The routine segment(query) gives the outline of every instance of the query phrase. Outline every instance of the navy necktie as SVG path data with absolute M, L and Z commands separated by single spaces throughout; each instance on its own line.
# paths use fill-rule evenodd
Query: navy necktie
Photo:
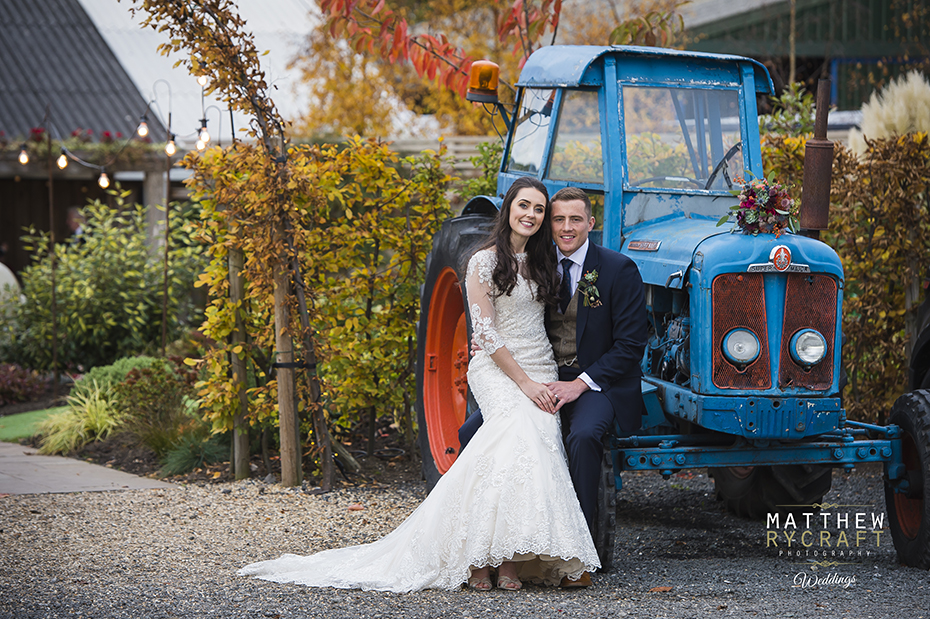
M 572 294 L 571 290 L 570 269 L 572 262 L 570 258 L 565 258 L 561 260 L 562 272 L 560 290 L 560 307 L 561 313 L 565 313 L 570 302 Z

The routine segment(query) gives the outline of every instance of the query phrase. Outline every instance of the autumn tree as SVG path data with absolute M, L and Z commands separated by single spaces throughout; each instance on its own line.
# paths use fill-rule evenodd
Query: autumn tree
M 516 75 L 523 61 L 539 44 L 543 35 L 555 36 L 561 0 L 526 1 L 513 5 L 496 0 L 455 0 L 449 3 L 395 2 L 389 6 L 382 1 L 325 0 L 320 4 L 326 19 L 308 38 L 304 51 L 295 62 L 311 86 L 316 101 L 300 121 L 301 130 L 307 133 L 358 133 L 357 129 L 365 126 L 355 118 L 369 116 L 379 120 L 367 124 L 375 130 L 388 132 L 397 128 L 392 122 L 384 123 L 384 119 L 397 118 L 398 108 L 408 115 L 431 115 L 443 127 L 462 135 L 486 135 L 493 132 L 492 121 L 482 110 L 463 99 L 469 68 L 475 58 L 490 57 L 501 63 L 504 75 Z M 339 93 L 339 110 L 327 109 L 334 89 Z M 363 93 L 367 88 L 375 96 L 366 98 L 353 91 L 357 85 Z
M 345 135 L 382 136 L 393 134 L 397 122 L 398 104 L 390 77 L 376 58 L 356 53 L 345 41 L 333 41 L 322 26 L 318 26 L 308 35 L 300 54 L 292 64 L 300 70 L 303 80 L 309 84 L 311 98 L 307 107 L 296 123 L 296 131 L 302 135 L 338 138 Z
M 357 139 L 338 145 L 290 145 L 265 83 L 254 45 L 229 0 L 172 2 L 138 1 L 148 26 L 172 32 L 174 38 L 161 49 L 166 52 L 183 52 L 192 72 L 209 74 L 211 85 L 231 107 L 247 111 L 253 118 L 249 140 L 188 155 L 183 162 L 193 173 L 189 186 L 202 207 L 200 238 L 208 244 L 210 264 L 199 280 L 211 295 L 202 331 L 217 344 L 200 360 L 190 360 L 204 369 L 198 386 L 202 410 L 216 431 L 235 430 L 237 438 L 247 430 L 246 422 L 263 424 L 276 418 L 280 428 L 282 484 L 300 484 L 303 447 L 299 423 L 305 422 L 316 446 L 307 452 L 319 464 L 324 491 L 333 484 L 333 450 L 327 416 L 336 423 L 350 422 L 365 413 L 370 423 L 384 410 L 395 415 L 410 443 L 413 433 L 410 409 L 419 285 L 433 234 L 449 214 L 442 148 L 402 160 L 382 143 Z M 351 461 L 351 455 L 342 450 L 343 462 Z
M 303 49 L 293 64 L 301 70 L 303 79 L 310 85 L 312 100 L 299 122 L 299 130 L 306 135 L 395 135 L 403 122 L 406 132 L 417 134 L 417 128 L 409 125 L 412 119 L 432 116 L 442 127 L 461 135 L 483 135 L 493 132 L 488 116 L 463 99 L 460 90 L 452 92 L 437 85 L 430 76 L 423 56 L 413 52 L 417 65 L 402 56 L 383 58 L 351 40 L 332 36 L 331 22 L 325 20 L 308 35 Z M 400 17 L 389 24 L 408 23 L 411 30 L 422 33 L 420 40 L 425 47 L 441 41 L 441 37 L 429 38 L 431 32 L 450 32 L 449 39 L 457 56 L 456 62 L 465 57 L 510 57 L 493 34 L 500 12 L 497 0 L 456 0 L 448 3 L 398 2 L 395 11 Z
M 130 11 L 141 13 L 143 26 L 171 34 L 171 40 L 158 46 L 161 54 L 177 53 L 193 74 L 208 76 L 207 93 L 217 93 L 229 107 L 250 115 L 249 136 L 256 140 L 257 149 L 238 143 L 225 167 L 201 174 L 200 178 L 212 177 L 211 191 L 218 197 L 215 214 L 229 230 L 251 230 L 255 236 L 237 235 L 224 237 L 222 247 L 211 251 L 215 262 L 230 247 L 247 251 L 245 267 L 253 276 L 253 284 L 267 297 L 273 298 L 274 343 L 281 446 L 282 484 L 297 485 L 301 482 L 301 457 L 295 387 L 295 369 L 301 365 L 315 369 L 316 353 L 311 330 L 301 259 L 295 250 L 293 208 L 300 198 L 292 181 L 285 126 L 270 96 L 254 40 L 231 0 L 133 0 Z M 317 441 L 321 451 L 322 487 L 328 490 L 333 480 L 331 449 L 319 400 L 319 386 L 314 372 L 306 372 L 308 397 Z M 247 178 L 250 190 L 244 194 L 228 193 Z M 188 166 L 198 166 L 195 153 L 184 159 Z M 299 328 L 292 321 L 294 309 L 300 312 Z M 298 364 L 297 348 L 303 357 Z M 294 335 L 301 345 L 296 347 Z
M 399 109 L 409 117 L 429 115 L 443 128 L 459 135 L 487 135 L 493 132 L 491 117 L 463 98 L 468 69 L 474 59 L 489 58 L 501 65 L 505 88 L 501 91 L 502 102 L 512 101 L 513 91 L 506 88 L 507 78 L 514 79 L 526 58 L 538 47 L 558 43 L 675 45 L 683 27 L 675 10 L 684 0 L 639 0 L 631 5 L 613 0 L 595 4 L 577 1 L 563 3 L 559 0 L 520 0 L 511 3 L 500 0 L 457 0 L 447 3 L 433 3 L 416 0 L 325 0 L 321 4 L 326 20 L 312 33 L 297 63 L 315 94 L 315 101 L 301 121 L 301 130 L 308 133 L 360 133 L 359 128 L 371 129 L 378 135 L 392 134 Z M 334 109 L 329 105 L 336 97 L 340 104 Z

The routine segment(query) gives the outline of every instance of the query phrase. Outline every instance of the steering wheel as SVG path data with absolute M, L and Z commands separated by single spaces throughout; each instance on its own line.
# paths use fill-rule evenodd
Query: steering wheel
M 702 189 L 709 190 L 722 169 L 724 172 L 724 178 L 729 189 L 733 189 L 733 184 L 727 172 L 727 163 L 735 154 L 741 150 L 742 141 L 740 141 L 730 148 L 717 164 L 715 166 L 706 183 Z
M 673 176 L 657 176 L 644 179 L 630 185 L 632 187 L 637 187 L 649 183 L 659 181 L 686 182 L 696 186 L 696 187 L 701 188 L 703 183 L 700 180 L 687 177 Z

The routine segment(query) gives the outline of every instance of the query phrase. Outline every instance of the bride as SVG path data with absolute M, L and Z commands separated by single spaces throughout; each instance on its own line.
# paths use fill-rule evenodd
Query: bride
M 471 257 L 466 272 L 466 289 L 475 340 L 480 347 L 468 367 L 468 384 L 483 413 L 484 424 L 423 502 L 396 530 L 375 543 L 324 551 L 310 556 L 289 555 L 245 566 L 238 573 L 272 581 L 316 586 L 404 592 L 429 588 L 454 589 L 467 582 L 475 590 L 491 589 L 490 567 L 497 567 L 497 588 L 516 590 L 526 581 L 557 586 L 565 575 L 573 580 L 601 566 L 568 472 L 554 396 L 543 383 L 557 381 L 557 370 L 544 326 L 544 307 L 557 301 L 558 287 L 546 188 L 534 178 L 517 178 L 505 196 L 490 243 Z

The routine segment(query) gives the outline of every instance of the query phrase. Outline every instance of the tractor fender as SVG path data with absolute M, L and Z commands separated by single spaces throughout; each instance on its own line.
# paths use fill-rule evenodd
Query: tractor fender
M 484 195 L 472 197 L 466 204 L 462 211 L 462 215 L 482 215 L 490 217 L 496 217 L 499 210 L 502 204 L 502 198 Z

